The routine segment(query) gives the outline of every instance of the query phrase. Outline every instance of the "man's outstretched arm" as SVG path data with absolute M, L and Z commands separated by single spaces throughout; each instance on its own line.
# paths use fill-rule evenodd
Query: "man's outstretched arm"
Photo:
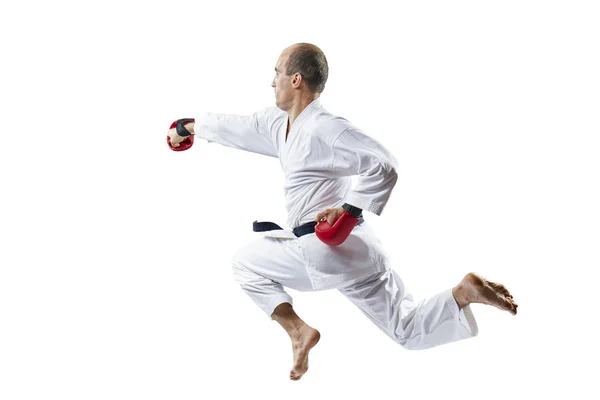
M 185 125 L 186 129 L 197 138 L 202 138 L 208 141 L 220 144 L 225 146 L 278 158 L 278 156 L 276 148 L 268 128 L 269 109 L 265 109 L 250 115 L 236 115 L 213 113 L 205 113 L 193 122 Z M 181 142 L 185 141 L 185 138 L 179 137 L 174 129 L 169 130 L 170 141 L 173 146 L 177 146 Z

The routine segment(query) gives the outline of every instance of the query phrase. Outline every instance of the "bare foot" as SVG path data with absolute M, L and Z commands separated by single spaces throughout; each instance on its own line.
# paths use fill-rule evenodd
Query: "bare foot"
M 305 325 L 295 333 L 292 338 L 292 342 L 294 362 L 293 366 L 290 372 L 290 380 L 299 380 L 308 369 L 308 352 L 317 344 L 320 339 L 320 333 L 316 330 L 307 325 Z
M 453 290 L 453 293 L 458 305 L 461 308 L 471 303 L 479 303 L 491 305 L 503 310 L 509 311 L 511 314 L 516 315 L 518 304 L 514 302 L 512 296 L 508 290 L 501 284 L 489 281 L 474 273 L 469 273 L 463 279 Z

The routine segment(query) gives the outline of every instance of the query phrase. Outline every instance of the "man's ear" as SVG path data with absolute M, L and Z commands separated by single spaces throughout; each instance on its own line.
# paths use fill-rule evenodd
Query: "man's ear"
M 299 73 L 295 73 L 292 78 L 291 83 L 294 88 L 299 88 L 302 82 L 303 82 L 303 78 L 301 74 Z

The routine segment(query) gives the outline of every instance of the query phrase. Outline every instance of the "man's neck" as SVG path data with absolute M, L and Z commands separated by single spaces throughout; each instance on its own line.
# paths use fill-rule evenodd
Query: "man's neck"
M 309 104 L 320 96 L 311 94 L 310 96 L 303 96 L 298 98 L 293 104 L 291 108 L 287 110 L 288 114 L 288 133 L 290 128 L 296 119 Z

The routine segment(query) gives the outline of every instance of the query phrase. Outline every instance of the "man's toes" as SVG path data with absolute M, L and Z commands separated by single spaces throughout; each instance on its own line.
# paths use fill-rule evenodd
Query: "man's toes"
M 290 379 L 293 380 L 299 380 L 301 377 L 301 375 L 297 374 L 293 371 L 291 371 L 290 374 Z
M 517 312 L 517 310 L 518 304 L 515 303 L 511 300 L 507 300 L 505 303 L 505 305 L 508 311 L 510 311 L 514 316 Z
M 511 293 L 501 284 L 494 283 L 492 282 L 488 282 L 488 283 L 493 290 L 497 293 L 503 296 L 508 299 L 512 300 L 513 297 Z
M 508 291 L 502 284 L 490 281 L 487 281 L 487 283 L 491 288 L 497 292 L 502 294 L 505 295 L 509 292 Z
M 496 296 L 495 301 L 493 301 L 497 306 L 498 308 L 508 310 L 512 310 L 513 306 L 510 300 L 503 297 L 503 296 L 496 294 Z

